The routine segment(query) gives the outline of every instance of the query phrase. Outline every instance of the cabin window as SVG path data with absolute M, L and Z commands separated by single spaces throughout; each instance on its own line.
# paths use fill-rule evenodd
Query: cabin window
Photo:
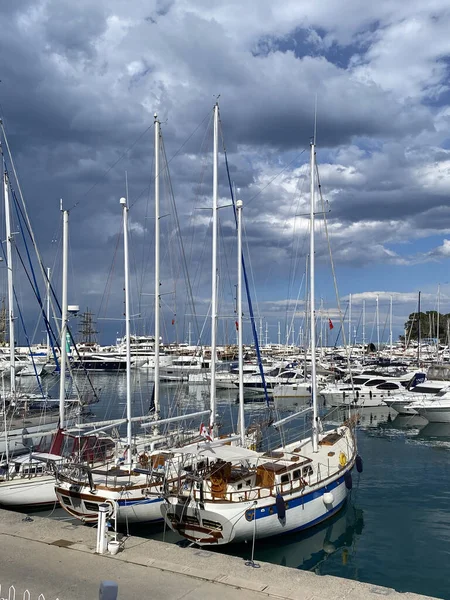
M 98 509 L 98 504 L 91 502 L 86 502 L 85 500 L 84 504 L 86 509 L 90 511 L 98 512 L 99 508 Z
M 237 489 L 240 490 L 242 489 L 243 485 L 244 484 L 240 483 L 237 485 Z
M 282 484 L 290 482 L 289 481 L 289 475 L 287 474 L 283 474 L 285 475 L 282 475 L 280 480 Z
M 300 469 L 298 469 L 293 472 L 293 479 L 297 479 L 300 478 Z
M 313 469 L 311 465 L 306 465 L 308 466 L 303 467 L 303 476 L 308 476 L 312 474 L 313 473 Z
M 365 385 L 369 387 L 376 386 L 385 383 L 385 380 L 383 379 L 371 379 L 373 380 L 369 380 Z
M 377 389 L 384 390 L 397 390 L 401 387 L 397 384 L 392 382 L 387 382 L 377 386 Z
M 245 482 L 247 486 L 250 486 L 251 484 L 251 480 L 246 480 L 246 482 Z
M 71 501 L 70 497 L 64 496 L 62 496 L 62 499 L 65 505 L 71 506 Z

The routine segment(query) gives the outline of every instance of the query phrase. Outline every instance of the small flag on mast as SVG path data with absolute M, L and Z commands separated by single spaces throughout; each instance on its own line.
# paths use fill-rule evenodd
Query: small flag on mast
M 331 331 L 334 327 L 334 326 L 331 319 L 329 319 L 329 328 Z

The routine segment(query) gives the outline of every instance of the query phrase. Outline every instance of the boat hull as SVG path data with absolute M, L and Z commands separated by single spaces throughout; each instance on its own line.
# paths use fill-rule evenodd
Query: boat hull
M 419 415 L 425 418 L 428 422 L 433 423 L 450 423 L 450 406 L 447 407 L 417 408 L 416 411 Z
M 87 523 L 96 523 L 98 519 L 99 505 L 105 503 L 111 506 L 107 516 L 113 519 L 116 505 L 117 503 L 117 522 L 122 523 L 154 523 L 162 521 L 161 507 L 162 499 L 158 495 L 142 496 L 143 489 L 127 491 L 99 490 L 93 493 L 88 486 L 66 485 L 56 484 L 55 489 L 56 496 L 61 506 L 73 517 Z
M 55 491 L 55 479 L 53 475 L 43 475 L 38 477 L 34 477 L 30 479 L 25 478 L 15 479 L 8 481 L 0 482 L 0 505 L 9 508 L 36 508 L 57 503 L 57 499 Z
M 347 490 L 344 478 L 344 471 L 335 480 L 313 490 L 297 495 L 285 495 L 283 499 L 285 504 L 285 514 L 284 519 L 279 515 L 276 500 L 273 496 L 256 502 L 256 506 L 253 501 L 235 503 L 225 502 L 205 502 L 203 510 L 199 511 L 196 503 L 192 501 L 186 503 L 179 499 L 166 501 L 161 510 L 170 528 L 186 538 L 200 545 L 219 545 L 249 541 L 254 537 L 259 539 L 302 530 L 313 526 L 331 517 L 344 506 L 347 496 Z M 326 504 L 324 499 L 329 500 L 332 495 L 332 502 Z M 350 465 L 345 471 L 350 470 Z M 252 517 L 256 514 L 256 520 Z

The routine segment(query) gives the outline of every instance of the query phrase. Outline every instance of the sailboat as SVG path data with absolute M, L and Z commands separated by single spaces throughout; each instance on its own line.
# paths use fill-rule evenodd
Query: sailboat
M 312 429 L 312 435 L 264 453 L 251 451 L 243 447 L 216 446 L 215 442 L 193 445 L 183 449 L 185 456 L 179 478 L 166 483 L 165 503 L 162 509 L 167 525 L 174 531 L 191 541 L 203 546 L 225 544 L 267 537 L 308 528 L 331 517 L 343 507 L 352 484 L 351 472 L 356 462 L 358 470 L 362 470 L 362 461 L 358 455 L 352 428 L 349 424 L 324 432 L 318 414 L 318 397 L 316 371 L 316 349 L 314 276 L 315 139 L 311 145 L 310 267 L 310 294 Z M 278 428 L 287 422 L 290 416 L 272 424 Z M 307 408 L 292 416 L 311 410 Z
M 68 243 L 68 211 L 63 211 L 63 278 L 61 344 L 61 369 L 59 403 L 59 422 L 50 423 L 51 428 L 49 432 L 40 424 L 37 432 L 26 435 L 22 432 L 22 442 L 27 444 L 27 454 L 15 458 L 10 455 L 11 445 L 16 443 L 14 431 L 5 426 L 5 460 L 0 466 L 0 506 L 34 508 L 57 503 L 54 487 L 54 472 L 65 456 L 77 461 L 87 460 L 92 463 L 101 459 L 111 458 L 115 449 L 114 440 L 103 435 L 89 436 L 71 435 L 64 431 L 65 426 L 73 422 L 73 414 L 66 415 L 66 391 L 65 387 L 66 347 L 65 341 L 67 326 L 67 265 Z M 34 434 L 39 441 L 52 434 L 52 440 L 49 452 L 32 451 L 37 445 L 32 438 Z M 11 382 L 14 391 L 13 376 Z M 8 262 L 11 257 L 8 251 Z
M 57 470 L 55 491 L 61 506 L 72 516 L 86 522 L 97 522 L 100 503 L 107 503 L 110 507 L 110 515 L 118 522 L 156 522 L 161 520 L 162 487 L 164 479 L 167 475 L 166 460 L 175 456 L 176 450 L 170 450 L 184 442 L 187 434 L 192 440 L 192 432 L 175 432 L 164 434 L 159 433 L 160 426 L 173 422 L 210 415 L 208 410 L 159 420 L 160 405 L 159 396 L 159 344 L 155 344 L 155 383 L 153 399 L 154 410 L 151 414 L 135 417 L 131 416 L 131 344 L 128 242 L 128 207 L 126 198 L 121 198 L 123 217 L 124 245 L 126 351 L 126 419 L 88 424 L 91 434 L 124 424 L 127 428 L 124 454 L 122 458 L 110 461 L 94 468 L 83 463 L 63 465 Z M 155 114 L 155 339 L 159 340 L 159 277 L 159 177 L 160 123 Z M 151 434 L 133 438 L 132 427 L 133 422 L 141 422 L 144 426 L 146 420 L 153 430 Z

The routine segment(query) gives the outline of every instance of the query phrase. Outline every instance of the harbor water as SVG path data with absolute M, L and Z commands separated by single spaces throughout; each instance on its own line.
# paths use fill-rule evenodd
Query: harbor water
M 254 559 L 300 569 L 310 570 L 322 575 L 332 575 L 423 594 L 450 599 L 449 575 L 446 567 L 450 552 L 450 483 L 449 470 L 450 448 L 450 425 L 430 425 L 418 417 L 400 417 L 386 407 L 359 410 L 358 448 L 364 462 L 364 472 L 360 475 L 354 472 L 353 487 L 348 503 L 334 518 L 305 532 L 256 541 Z M 101 400 L 92 406 L 92 419 L 121 417 L 125 411 L 125 375 L 99 374 L 92 378 Z M 162 416 L 178 411 L 187 412 L 209 407 L 209 390 L 208 385 L 188 385 L 161 384 Z M 150 403 L 153 384 L 146 371 L 140 371 L 133 376 L 133 413 L 144 414 Z M 224 432 L 234 428 L 237 420 L 237 393 L 233 390 L 218 392 L 218 411 Z M 245 404 L 247 424 L 258 423 L 263 429 L 267 428 L 269 413 L 264 401 Z M 128 532 L 180 544 L 184 542 L 162 526 L 157 528 L 141 525 Z M 304 417 L 290 422 L 285 432 L 286 439 L 303 437 L 306 425 Z M 247 561 L 251 558 L 252 544 L 220 547 L 220 552 L 234 554 Z M 277 414 L 284 416 L 299 408 L 288 400 L 283 406 L 277 405 Z M 67 515 L 61 508 L 40 513 L 52 518 L 66 519 Z M 281 433 L 269 428 L 271 434 L 264 444 L 282 443 Z M 46 380 L 50 393 L 55 396 L 56 378 Z M 337 423 L 343 415 L 332 414 L 327 420 Z

